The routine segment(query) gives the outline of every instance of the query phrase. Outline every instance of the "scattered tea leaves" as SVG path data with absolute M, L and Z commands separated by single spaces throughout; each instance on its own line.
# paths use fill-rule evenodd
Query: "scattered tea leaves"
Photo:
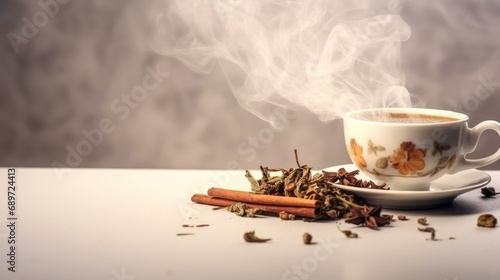
M 243 237 L 246 242 L 253 243 L 261 243 L 266 242 L 272 240 L 271 238 L 260 238 L 256 236 L 255 235 L 255 231 L 252 231 L 244 233 Z
M 295 156 L 296 168 L 272 168 L 260 166 L 261 178 L 254 177 L 248 169 L 245 173 L 245 177 L 249 181 L 252 193 L 302 198 L 316 200 L 321 203 L 321 213 L 320 217 L 314 219 L 304 218 L 305 221 L 311 221 L 327 219 L 332 220 L 343 218 L 349 213 L 349 206 L 361 207 L 363 203 L 361 199 L 353 194 L 345 192 L 339 189 L 335 184 L 345 184 L 359 187 L 376 188 L 385 189 L 385 185 L 378 185 L 371 181 L 366 181 L 355 178 L 360 170 L 356 170 L 348 172 L 343 167 L 336 171 L 324 171 L 314 174 L 312 168 L 307 165 L 301 165 L 298 158 L 297 150 L 294 150 Z
M 477 220 L 477 226 L 482 227 L 490 228 L 494 228 L 496 225 L 497 221 L 496 217 L 491 214 L 483 214 L 479 216 Z

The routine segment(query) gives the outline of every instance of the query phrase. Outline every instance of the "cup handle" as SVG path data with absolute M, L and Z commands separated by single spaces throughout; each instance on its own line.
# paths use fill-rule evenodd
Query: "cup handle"
M 485 166 L 495 162 L 500 159 L 500 148 L 493 154 L 489 156 L 483 158 L 475 159 L 467 159 L 465 156 L 469 153 L 473 152 L 476 148 L 480 137 L 482 133 L 486 130 L 493 130 L 497 132 L 500 138 L 500 123 L 493 121 L 484 121 L 472 128 L 467 128 L 466 135 L 464 139 L 465 140 L 463 153 L 457 159 L 457 164 L 449 174 L 453 174 L 467 169 L 477 168 Z

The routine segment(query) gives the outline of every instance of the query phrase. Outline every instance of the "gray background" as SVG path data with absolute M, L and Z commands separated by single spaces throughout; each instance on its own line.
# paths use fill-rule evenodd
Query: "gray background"
M 151 50 L 147 44 L 155 31 L 155 20 L 164 1 L 75 1 L 58 4 L 52 15 L 38 18 L 38 26 L 19 45 L 12 44 L 12 33 L 21 34 L 27 20 L 33 23 L 35 15 L 44 12 L 41 4 L 56 1 L 1 1 L 0 6 L 0 66 L 0 166 L 13 166 L 147 168 L 184 168 L 211 169 L 256 168 L 260 165 L 275 167 L 295 167 L 293 148 L 298 149 L 301 163 L 320 168 L 349 162 L 344 145 L 341 119 L 324 124 L 307 111 L 293 111 L 284 118 L 282 129 L 276 129 L 241 107 L 231 92 L 225 77 L 218 68 L 205 75 L 196 74 L 173 57 L 162 56 Z M 472 126 L 485 119 L 500 120 L 500 1 L 413 1 L 381 1 L 371 8 L 374 15 L 394 12 L 389 7 L 395 3 L 403 8 L 397 11 L 412 29 L 411 38 L 402 45 L 402 64 L 406 77 L 406 86 L 421 106 L 454 110 L 468 114 Z M 167 73 L 142 101 L 127 106 L 128 112 L 116 110 L 125 104 L 122 95 L 129 95 L 134 87 L 141 84 L 150 71 L 156 67 Z M 488 131 L 480 142 L 476 156 L 486 155 L 498 148 L 500 140 Z M 85 133 L 101 130 L 91 146 Z M 486 168 L 500 169 L 499 162 Z M 107 122 L 104 129 L 99 127 L 103 120 Z M 75 156 L 78 147 L 83 153 Z

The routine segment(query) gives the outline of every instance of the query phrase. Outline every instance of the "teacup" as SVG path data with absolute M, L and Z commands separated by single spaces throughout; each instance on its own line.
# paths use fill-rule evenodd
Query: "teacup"
M 469 116 L 456 112 L 432 109 L 411 108 L 379 108 L 354 111 L 344 115 L 344 136 L 349 155 L 352 161 L 362 173 L 377 182 L 383 182 L 393 190 L 429 190 L 431 182 L 446 174 L 453 174 L 463 170 L 482 167 L 492 163 L 500 159 L 500 149 L 490 156 L 477 159 L 467 159 L 466 155 L 475 150 L 481 133 L 486 130 L 494 130 L 500 135 L 500 123 L 493 121 L 484 121 L 470 129 L 467 123 Z

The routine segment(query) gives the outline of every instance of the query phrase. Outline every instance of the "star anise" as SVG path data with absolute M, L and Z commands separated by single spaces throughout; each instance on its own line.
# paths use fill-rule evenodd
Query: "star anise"
M 345 219 L 345 223 L 350 223 L 358 225 L 363 225 L 363 224 L 372 229 L 376 229 L 380 226 L 383 226 L 390 223 L 392 219 L 392 215 L 381 214 L 382 207 L 380 205 L 375 207 L 370 208 L 365 205 L 361 208 L 350 206 L 349 209 L 350 213 L 349 217 Z

